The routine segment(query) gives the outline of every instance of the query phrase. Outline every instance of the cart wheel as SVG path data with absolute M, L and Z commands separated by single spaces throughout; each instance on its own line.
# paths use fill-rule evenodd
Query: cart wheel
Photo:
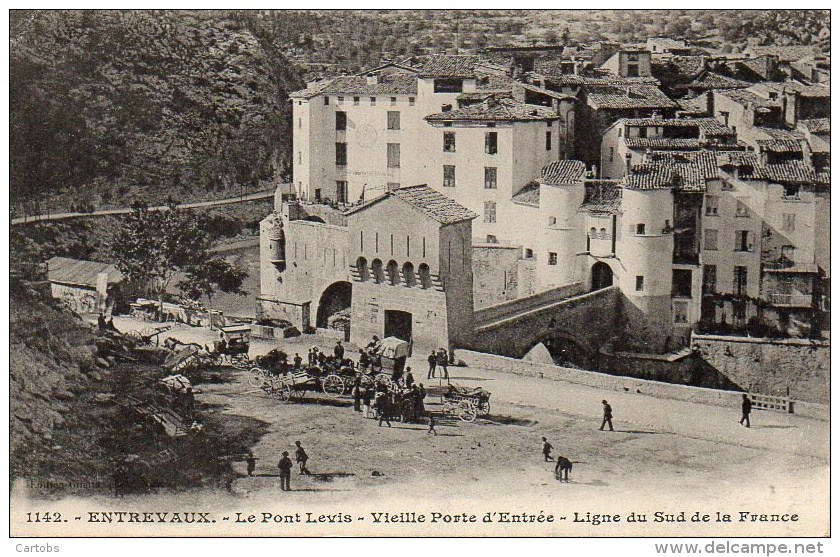
M 130 339 L 136 342 L 142 342 L 142 336 L 140 332 L 135 330 L 133 330 L 126 333 L 126 336 Z
M 481 416 L 488 416 L 490 413 L 490 405 L 489 401 L 482 401 L 479 406 L 479 412 Z
M 360 386 L 364 388 L 371 388 L 375 386 L 375 382 L 373 378 L 366 374 L 362 374 L 360 377 Z
M 254 367 L 249 370 L 248 375 L 248 384 L 254 387 L 258 387 L 262 386 L 265 381 L 265 376 L 263 370 L 257 367 Z
M 390 375 L 384 373 L 380 373 L 375 376 L 375 383 L 384 385 L 389 387 L 392 382 Z
M 343 395 L 345 391 L 345 384 L 342 378 L 334 374 L 330 374 L 322 381 L 322 388 L 324 393 L 332 397 L 337 397 Z
M 290 401 L 292 398 L 292 391 L 290 385 L 282 385 L 278 388 L 277 392 L 279 399 L 284 402 Z
M 477 416 L 477 412 L 474 404 L 466 400 L 462 400 L 458 405 L 457 411 L 459 419 L 466 422 L 474 422 Z
M 246 369 L 252 364 L 247 354 L 235 354 L 230 356 L 231 365 L 238 369 Z

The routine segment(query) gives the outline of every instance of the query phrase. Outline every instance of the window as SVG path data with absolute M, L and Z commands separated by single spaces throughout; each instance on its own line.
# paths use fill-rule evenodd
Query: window
M 400 168 L 400 143 L 387 143 L 387 164 L 388 168 Z
M 551 226 L 555 226 L 557 222 L 557 220 L 555 216 L 550 216 L 548 220 L 548 225 Z
M 704 250 L 718 250 L 718 230 L 714 229 L 706 229 L 704 233 Z
M 524 258 L 529 259 L 534 258 L 533 249 L 529 248 L 525 248 L 524 253 Z
M 672 296 L 677 297 L 681 297 L 692 298 L 692 270 L 688 269 L 673 269 L 672 274 Z
M 494 235 L 487 234 L 486 239 L 486 243 L 497 244 L 499 243 L 497 237 Z
M 342 203 L 346 203 L 348 199 L 348 181 L 336 181 L 336 201 Z
M 787 213 L 783 213 L 782 217 L 782 230 L 785 232 L 795 232 L 795 214 Z
M 339 103 L 339 104 L 343 104 L 344 100 L 344 98 L 343 96 L 339 96 L 338 95 L 337 100 Z
M 391 191 L 396 190 L 400 188 L 400 183 L 391 182 L 387 182 L 387 191 Z
M 744 230 L 736 230 L 735 233 L 735 245 L 734 250 L 740 252 L 753 251 L 752 234 L 750 231 Z
M 450 78 L 446 79 L 435 79 L 433 89 L 435 93 L 461 93 L 463 90 L 463 79 L 454 78 Z
M 420 281 L 421 288 L 426 289 L 430 288 L 432 286 L 432 282 L 430 270 L 429 266 L 425 263 L 421 263 L 418 268 L 418 273 Z
M 371 106 L 375 106 L 376 104 L 376 97 L 370 97 L 370 104 Z
M 488 154 L 496 154 L 498 151 L 498 132 L 486 132 L 485 137 L 485 152 Z
M 455 187 L 455 165 L 443 165 L 443 187 Z
M 384 282 L 384 278 L 383 265 L 381 260 L 377 258 L 372 261 L 371 265 L 371 269 L 372 277 L 375 283 L 380 284 Z
M 639 135 L 637 136 L 640 138 L 647 138 L 647 127 L 640 127 L 638 131 Z
M 645 235 L 646 233 L 646 228 L 644 223 L 638 223 L 640 224 L 636 224 L 636 235 Z
M 360 97 L 356 96 L 352 98 L 354 99 L 353 100 L 354 106 L 359 106 L 360 102 Z
M 400 130 L 400 111 L 387 111 L 387 130 Z
M 406 287 L 413 287 L 417 284 L 416 277 L 413 264 L 411 262 L 407 262 L 403 264 L 402 270 L 403 282 Z
M 781 248 L 781 259 L 791 262 L 795 261 L 795 246 L 791 245 L 783 245 Z
M 627 67 L 627 77 L 639 77 L 639 65 L 637 64 L 628 64 Z
M 689 305 L 687 301 L 675 300 L 673 304 L 674 316 L 674 324 L 688 324 L 688 307 Z
M 589 235 L 588 235 L 590 239 L 597 239 L 597 230 L 595 227 L 591 227 L 589 231 Z
M 609 147 L 609 155 L 608 160 L 609 162 L 613 162 L 614 160 L 614 149 L 613 147 Z
M 315 191 L 315 200 L 320 200 L 321 198 L 321 188 L 316 188 Z
M 335 130 L 347 130 L 347 116 L 346 112 L 340 111 L 335 112 Z
M 619 126 L 618 131 L 618 137 L 622 137 L 622 133 L 623 129 L 621 126 Z
M 485 189 L 497 189 L 497 168 L 493 167 L 485 167 L 484 172 L 484 185 Z
M 484 201 L 484 223 L 496 223 L 496 202 L 492 201 Z
M 343 142 L 336 142 L 335 145 L 335 151 L 336 155 L 335 160 L 337 166 L 347 166 L 347 143 Z
M 784 184 L 784 190 L 783 198 L 786 199 L 799 200 L 800 186 L 798 185 Z
M 548 265 L 555 266 L 557 265 L 557 253 L 555 252 L 549 252 L 548 255 Z
M 395 106 L 397 103 L 397 97 L 390 97 L 390 102 L 391 106 Z
M 747 198 L 738 198 L 736 208 L 736 217 L 749 217 L 749 212 L 747 202 Z
M 455 143 L 455 132 L 444 132 L 443 137 L 443 152 L 455 152 L 456 148 Z
M 398 264 L 394 260 L 390 260 L 386 267 L 386 271 L 387 281 L 391 286 L 395 286 L 401 283 L 400 276 Z
M 329 97 L 324 97 L 324 105 L 329 105 L 330 103 Z
M 298 154 L 298 164 L 302 164 L 302 151 L 299 151 Z
M 545 149 L 549 152 L 552 148 L 552 135 L 551 131 L 546 131 L 545 134 Z
M 706 201 L 705 210 L 705 214 L 708 216 L 717 216 L 719 209 L 719 196 L 706 196 L 705 201 Z
M 733 293 L 736 295 L 746 295 L 747 285 L 747 267 L 743 266 L 734 266 Z
M 607 238 L 607 233 L 605 228 L 601 228 L 598 234 L 598 239 L 602 240 L 606 240 Z
M 364 257 L 358 257 L 356 265 L 358 274 L 361 282 L 365 282 L 369 280 L 369 271 L 367 261 Z
M 302 128 L 302 118 L 299 118 L 298 121 L 298 125 L 299 129 Z
M 638 291 L 644 291 L 644 276 L 637 275 L 635 278 L 635 290 Z
M 717 269 L 716 265 L 703 265 L 703 269 L 702 290 L 703 294 L 713 294 L 717 292 Z
M 409 106 L 414 106 L 415 104 L 415 97 L 410 97 L 408 98 Z

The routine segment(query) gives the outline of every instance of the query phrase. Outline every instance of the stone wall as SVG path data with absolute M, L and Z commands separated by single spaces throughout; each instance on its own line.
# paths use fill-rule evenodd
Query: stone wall
M 740 407 L 741 392 L 688 386 L 606 374 L 596 372 L 536 363 L 510 358 L 464 350 L 459 350 L 456 355 L 470 367 L 482 368 L 517 375 L 561 381 L 621 392 L 631 392 L 669 399 L 734 408 Z M 829 419 L 829 405 L 806 402 L 797 402 L 795 409 L 796 415 L 825 420 Z
M 507 318 L 554 303 L 558 302 L 583 293 L 584 288 L 582 283 L 575 283 L 568 285 L 551 289 L 528 296 L 504 302 L 475 311 L 476 324 L 479 326 L 486 325 L 498 320 Z
M 794 399 L 828 404 L 830 398 L 830 347 L 828 342 L 797 339 L 781 339 L 777 340 L 705 335 L 692 335 L 692 343 L 704 365 L 725 377 L 742 389 L 758 393 L 781 396 L 789 394 Z
M 515 299 L 520 295 L 518 282 L 519 268 L 518 262 L 522 252 L 521 247 L 496 244 L 482 244 L 472 246 L 474 301 L 476 311 L 477 310 Z

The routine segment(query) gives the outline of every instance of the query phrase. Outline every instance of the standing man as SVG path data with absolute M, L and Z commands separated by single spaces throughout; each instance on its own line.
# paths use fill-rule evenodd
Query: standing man
M 407 367 L 406 370 L 406 374 L 404 378 L 404 384 L 405 388 L 410 389 L 411 389 L 414 384 L 414 378 L 411 369 L 411 367 Z
M 290 491 L 290 482 L 291 470 L 293 465 L 291 459 L 290 461 L 288 451 L 282 451 L 282 457 L 278 464 L 280 474 L 281 490 L 286 491 Z
M 293 360 L 295 369 L 301 369 L 302 363 L 302 359 L 299 354 L 300 353 L 295 353 L 295 356 Z
M 572 469 L 572 462 L 564 456 L 558 455 L 557 459 L 557 463 L 555 467 L 555 475 L 558 481 L 563 481 L 569 482 L 569 473 Z
M 606 400 L 602 400 L 603 410 L 603 418 L 602 423 L 600 429 L 602 431 L 604 430 L 604 426 L 608 424 L 610 431 L 614 431 L 612 420 L 612 409 Z
M 742 394 L 742 415 L 741 419 L 739 423 L 747 426 L 745 427 L 750 428 L 750 415 L 752 407 L 752 403 L 750 399 L 747 394 Z
M 542 451 L 544 455 L 544 458 L 546 462 L 553 460 L 551 456 L 551 452 L 553 448 L 551 444 L 548 442 L 546 437 L 542 437 L 543 447 Z
M 427 379 L 435 378 L 436 374 L 435 373 L 436 370 L 437 356 L 433 349 L 427 359 L 429 366 L 428 374 Z
M 307 468 L 306 464 L 308 460 L 308 456 L 302 446 L 300 441 L 295 441 L 296 449 L 295 453 L 296 457 L 296 461 L 299 465 L 300 470 L 299 475 L 311 475 L 311 472 Z
M 251 450 L 249 450 L 247 455 L 245 459 L 247 466 L 247 473 L 249 477 L 252 477 L 254 474 L 256 463 L 257 458 L 256 458 Z
M 334 354 L 338 362 L 341 362 L 344 358 L 345 349 L 342 344 L 341 340 L 338 340 L 336 345 L 334 348 Z
M 448 358 L 446 350 L 443 348 L 439 348 L 437 355 L 437 365 L 442 368 L 444 378 L 449 379 L 448 372 Z
M 357 377 L 355 381 L 352 389 L 352 393 L 354 404 L 354 412 L 361 412 L 361 403 L 362 395 L 361 378 Z
M 379 426 L 381 427 L 384 420 L 387 423 L 388 427 L 392 427 L 389 418 L 388 414 L 389 410 L 387 402 L 388 400 L 388 394 L 384 392 L 378 392 L 375 400 L 376 408 L 378 413 L 379 421 Z
M 435 429 L 435 425 L 436 423 L 433 415 L 430 412 L 429 419 L 429 429 L 427 433 L 428 434 L 433 434 L 436 436 L 438 435 L 436 430 Z

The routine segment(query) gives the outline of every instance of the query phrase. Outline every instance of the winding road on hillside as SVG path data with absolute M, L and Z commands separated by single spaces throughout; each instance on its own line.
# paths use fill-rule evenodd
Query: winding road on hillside
M 132 208 L 119 208 L 115 209 L 105 209 L 92 212 L 67 212 L 25 216 L 11 219 L 11 225 L 28 224 L 38 222 L 45 222 L 78 218 L 127 214 L 131 212 Z M 178 205 L 179 208 L 191 209 L 211 207 L 265 199 L 274 196 L 275 190 L 268 190 L 245 195 L 216 200 L 187 203 Z M 168 205 L 151 206 L 149 210 L 158 211 L 168 210 Z

